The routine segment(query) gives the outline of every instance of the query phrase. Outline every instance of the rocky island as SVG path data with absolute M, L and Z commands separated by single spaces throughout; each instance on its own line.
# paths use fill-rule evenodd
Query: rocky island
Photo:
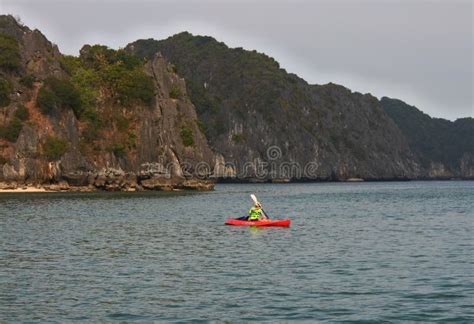
M 356 93 L 338 84 L 311 85 L 295 75 L 288 73 L 273 59 L 263 54 L 238 48 L 232 49 L 212 38 L 182 33 L 161 41 L 140 40 L 130 44 L 124 49 L 115 50 L 99 45 L 84 45 L 78 57 L 65 55 L 40 32 L 19 24 L 13 17 L 2 15 L 0 19 L 0 190 L 35 186 L 47 190 L 89 191 L 94 190 L 126 191 L 195 189 L 212 190 L 215 181 L 260 182 L 426 179 L 474 178 L 473 118 L 466 118 L 453 122 L 432 118 L 398 100 L 386 98 L 379 100 L 369 94 Z
M 127 191 L 151 189 L 167 190 L 178 189 L 208 190 L 213 188 L 213 182 L 204 174 L 199 178 L 194 175 L 194 166 L 200 162 L 213 163 L 213 154 L 198 124 L 195 109 L 187 95 L 185 81 L 173 72 L 173 67 L 158 54 L 146 61 L 127 54 L 123 50 L 115 51 L 102 46 L 84 46 L 79 57 L 65 56 L 39 32 L 20 25 L 10 16 L 0 16 L 0 38 L 2 53 L 0 64 L 1 112 L 0 123 L 1 127 L 0 156 L 2 167 L 0 171 L 1 188 L 8 189 L 26 185 L 39 185 L 50 190 L 123 190 Z

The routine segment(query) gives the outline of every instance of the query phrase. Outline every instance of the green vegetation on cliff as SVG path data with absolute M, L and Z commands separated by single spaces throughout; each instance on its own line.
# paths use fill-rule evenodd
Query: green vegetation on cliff
M 459 119 L 454 122 L 439 118 L 432 118 L 415 107 L 407 104 L 400 100 L 383 97 L 381 103 L 384 109 L 395 122 L 407 139 L 411 148 L 419 157 L 424 167 L 428 167 L 431 161 L 444 163 L 453 170 L 459 169 L 460 161 L 464 154 L 469 153 L 474 156 L 474 118 L 465 118 Z
M 21 60 L 20 56 L 19 47 L 17 39 L 11 36 L 4 34 L 0 33 L 0 68 L 11 70 L 15 70 L 19 68 L 21 64 Z
M 29 113 L 27 108 L 23 105 L 19 105 L 16 110 L 12 119 L 4 126 L 0 126 L 0 137 L 5 139 L 11 142 L 15 142 L 17 139 L 23 127 L 23 122 L 29 118 Z
M 126 148 L 124 144 L 120 143 L 115 143 L 113 144 L 107 148 L 107 151 L 113 153 L 116 158 L 121 158 L 124 156 Z
M 26 74 L 22 76 L 19 81 L 20 83 L 21 84 L 30 89 L 32 89 L 35 81 L 36 81 L 36 79 L 34 75 L 30 74 Z
M 128 54 L 123 50 L 113 50 L 101 45 L 87 46 L 86 44 L 81 51 L 80 57 L 63 56 L 62 65 L 72 78 L 72 82 L 79 88 L 82 95 L 82 99 L 85 103 L 86 109 L 91 110 L 95 105 L 100 89 L 104 90 L 105 93 L 114 99 L 117 104 L 124 106 L 130 106 L 137 103 L 141 103 L 147 105 L 151 105 L 154 95 L 154 88 L 152 79 L 143 70 L 144 61 L 133 55 Z
M 38 105 L 43 114 L 47 114 L 47 115 L 51 114 L 57 109 L 58 109 L 59 98 L 56 96 L 54 92 L 49 89 L 45 87 L 40 89 L 37 99 Z
M 189 94 L 198 111 L 206 125 L 211 141 L 217 136 L 224 134 L 227 128 L 225 124 L 226 115 L 225 110 L 230 109 L 238 116 L 245 118 L 249 107 L 258 107 L 264 112 L 279 110 L 276 100 L 279 98 L 287 80 L 292 80 L 296 82 L 293 77 L 280 68 L 278 63 L 272 58 L 255 51 L 246 51 L 240 48 L 232 49 L 210 37 L 200 36 L 194 36 L 188 33 L 180 33 L 164 41 L 142 40 L 133 43 L 133 53 L 139 56 L 150 58 L 160 50 L 166 58 L 172 62 L 181 76 L 185 77 Z M 181 94 L 171 89 L 169 97 L 178 98 Z M 126 49 L 131 50 L 131 45 Z
M 72 82 L 66 79 L 62 79 L 51 77 L 44 81 L 44 85 L 40 90 L 38 94 L 38 104 L 41 110 L 45 114 L 50 114 L 55 113 L 57 109 L 61 108 L 63 109 L 68 108 L 72 109 L 76 116 L 80 116 L 83 109 L 83 105 L 81 100 L 81 96 L 79 91 Z
M 214 115 L 217 119 L 223 110 L 231 109 L 237 115 L 245 118 L 250 107 L 257 107 L 261 113 L 280 111 L 280 99 L 287 87 L 293 92 L 295 97 L 302 102 L 309 99 L 303 88 L 307 85 L 304 81 L 291 74 L 286 73 L 273 58 L 255 51 L 247 51 L 240 48 L 232 49 L 210 37 L 194 36 L 188 33 L 181 33 L 162 41 L 148 40 L 140 40 L 128 46 L 127 49 L 138 55 L 150 58 L 159 51 L 175 65 L 179 74 L 185 77 L 191 98 L 202 116 Z M 217 132 L 225 130 L 217 125 L 209 125 Z
M 111 103 L 113 107 L 119 107 L 130 108 L 137 104 L 151 106 L 154 98 L 154 87 L 153 80 L 144 71 L 144 60 L 129 54 L 122 50 L 113 50 L 105 46 L 97 45 L 92 46 L 86 45 L 81 49 L 80 56 L 76 57 L 64 55 L 61 60 L 61 65 L 70 76 L 71 83 L 78 91 L 81 107 L 78 117 L 87 124 L 82 133 L 82 138 L 86 143 L 90 143 L 99 138 L 100 131 L 105 124 L 105 120 L 109 121 L 109 126 L 114 125 L 123 136 L 123 143 L 117 143 L 105 148 L 112 153 L 118 157 L 123 156 L 127 147 L 134 147 L 130 143 L 128 134 L 129 120 L 122 115 L 123 111 L 117 108 L 110 117 L 110 112 L 104 116 L 104 107 Z
M 53 136 L 49 136 L 46 140 L 43 146 L 44 155 L 50 160 L 53 161 L 60 159 L 62 155 L 66 153 L 69 146 L 69 144 L 67 140 L 57 137 Z
M 5 126 L 0 126 L 0 137 L 4 138 L 9 141 L 14 143 L 17 139 L 22 129 L 23 125 L 22 121 L 19 119 L 15 117 Z
M 193 133 L 192 129 L 188 127 L 182 127 L 180 131 L 180 135 L 184 146 L 190 146 L 194 144 L 194 140 Z
M 172 85 L 172 86 L 169 93 L 170 98 L 174 99 L 178 99 L 182 97 L 182 94 L 178 86 L 174 85 Z
M 17 118 L 22 121 L 26 121 L 29 117 L 29 112 L 27 108 L 23 105 L 20 105 L 17 108 L 16 112 L 15 110 L 15 118 Z
M 6 106 L 10 104 L 10 95 L 13 89 L 12 85 L 10 81 L 0 76 L 0 107 L 2 107 Z

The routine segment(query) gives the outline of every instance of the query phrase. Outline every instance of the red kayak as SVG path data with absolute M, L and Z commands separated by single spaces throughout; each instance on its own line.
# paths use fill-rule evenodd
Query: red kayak
M 291 222 L 291 220 L 290 219 L 280 220 L 269 220 L 251 221 L 247 221 L 235 219 L 228 219 L 225 223 L 226 225 L 245 226 L 272 226 L 285 227 L 289 227 Z

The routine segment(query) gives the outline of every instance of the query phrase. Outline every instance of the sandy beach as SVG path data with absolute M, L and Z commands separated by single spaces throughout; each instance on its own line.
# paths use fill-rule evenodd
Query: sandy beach
M 43 188 L 31 187 L 25 187 L 25 188 L 7 189 L 0 189 L 0 193 L 22 193 L 39 192 L 46 192 L 48 191 Z

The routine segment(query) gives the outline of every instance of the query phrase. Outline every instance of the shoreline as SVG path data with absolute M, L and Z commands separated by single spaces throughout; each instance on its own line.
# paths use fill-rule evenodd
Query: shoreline
M 214 188 L 214 182 L 209 180 L 187 179 L 159 178 L 155 178 L 145 179 L 139 182 L 135 180 L 129 180 L 121 178 L 107 178 L 97 180 L 89 184 L 73 184 L 63 180 L 58 182 L 50 183 L 21 183 L 15 181 L 5 182 L 0 181 L 0 193 L 17 193 L 40 192 L 131 192 L 154 191 L 182 191 L 186 190 L 205 191 L 212 191 Z
M 50 192 L 43 188 L 33 187 L 21 187 L 23 188 L 9 189 L 0 189 L 0 193 L 26 193 L 45 192 Z M 53 192 L 52 190 L 51 192 Z
M 197 190 L 194 188 L 166 188 L 165 190 L 147 189 L 138 190 L 130 188 L 127 190 L 106 190 L 89 186 L 75 186 L 61 187 L 56 185 L 44 186 L 33 185 L 29 186 L 26 185 L 14 188 L 0 188 L 0 195 L 3 193 L 65 193 L 69 192 L 73 193 L 84 192 L 119 192 L 123 193 L 130 192 L 141 192 L 160 191 L 164 192 L 193 191 L 209 191 L 207 190 Z M 474 179 L 468 179 L 452 178 L 448 179 L 444 178 L 440 179 L 401 179 L 393 180 L 395 179 L 377 180 L 367 180 L 356 178 L 348 179 L 344 181 L 309 181 L 269 182 L 234 181 L 220 181 L 216 182 L 216 185 L 221 184 L 279 184 L 312 183 L 339 183 L 384 182 L 408 182 L 415 181 L 413 182 L 422 181 L 473 181 Z

